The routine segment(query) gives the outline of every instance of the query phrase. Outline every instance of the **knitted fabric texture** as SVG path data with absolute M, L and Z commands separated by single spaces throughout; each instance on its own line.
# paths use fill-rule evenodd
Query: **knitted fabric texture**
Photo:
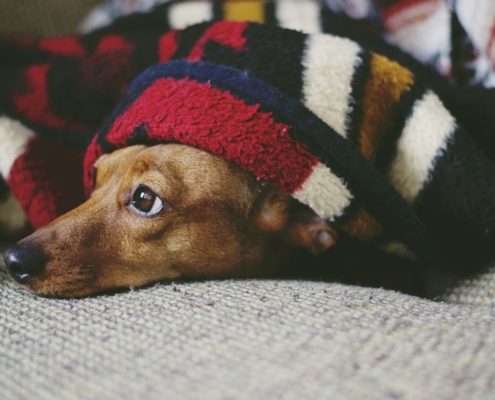
M 388 246 L 397 240 L 421 258 L 484 262 L 492 258 L 495 229 L 495 168 L 491 158 L 476 143 L 487 143 L 488 134 L 473 129 L 479 123 L 473 115 L 488 108 L 490 93 L 483 97 L 459 114 L 467 133 L 442 103 L 443 99 L 451 111 L 460 108 L 459 94 L 439 78 L 424 73 L 426 81 L 441 89 L 441 99 L 417 80 L 410 71 L 348 39 L 318 34 L 310 35 L 271 26 L 237 22 L 204 23 L 178 31 L 162 25 L 163 13 L 171 10 L 169 4 L 151 13 L 120 20 L 109 28 L 79 37 L 60 37 L 43 39 L 5 38 L 0 46 L 14 56 L 2 62 L 0 135 L 3 157 L 0 170 L 14 196 L 18 198 L 34 228 L 41 226 L 82 201 L 82 154 L 93 132 L 122 97 L 120 104 L 87 148 L 84 170 L 85 187 L 89 194 L 94 176 L 93 164 L 100 154 L 136 143 L 152 144 L 176 141 L 202 148 L 227 159 L 301 201 L 323 217 L 333 222 L 349 235 L 377 246 Z M 133 77 L 157 61 L 165 63 L 146 70 L 123 94 Z M 167 20 L 185 18 L 176 11 Z M 494 124 L 494 116 L 486 113 L 488 125 Z M 413 69 L 421 74 L 421 66 L 411 63 Z

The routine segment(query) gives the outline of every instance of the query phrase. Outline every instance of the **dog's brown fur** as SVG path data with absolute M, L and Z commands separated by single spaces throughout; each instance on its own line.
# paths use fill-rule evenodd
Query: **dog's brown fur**
M 25 284 L 37 294 L 70 297 L 86 296 L 109 289 L 139 286 L 163 280 L 244 276 L 265 276 L 294 260 L 296 248 L 303 247 L 316 254 L 335 244 L 336 232 L 329 224 L 288 196 L 259 183 L 249 174 L 217 157 L 195 148 L 177 144 L 149 146 L 134 146 L 103 156 L 98 160 L 96 188 L 89 200 L 22 241 L 21 245 L 37 247 L 47 260 L 44 270 Z M 158 214 L 149 218 L 138 215 L 128 205 L 134 190 L 141 184 L 148 186 L 164 201 L 164 209 Z

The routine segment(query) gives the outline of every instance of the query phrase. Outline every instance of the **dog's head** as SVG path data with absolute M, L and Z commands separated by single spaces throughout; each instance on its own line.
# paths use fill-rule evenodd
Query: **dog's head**
M 253 176 L 219 158 L 199 149 L 177 144 L 149 146 L 133 146 L 101 157 L 97 163 L 96 187 L 90 198 L 79 207 L 64 215 L 20 242 L 5 253 L 5 261 L 13 277 L 37 294 L 67 297 L 85 296 L 109 289 L 140 286 L 163 280 L 247 276 L 263 276 L 288 263 L 298 246 L 317 254 L 335 244 L 336 235 L 331 226 L 306 207 L 287 196 L 256 181 Z

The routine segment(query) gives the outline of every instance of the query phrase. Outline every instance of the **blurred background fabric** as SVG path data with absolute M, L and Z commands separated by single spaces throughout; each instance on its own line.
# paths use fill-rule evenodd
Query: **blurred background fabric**
M 371 30 L 381 32 L 388 42 L 396 45 L 422 62 L 430 65 L 443 75 L 448 75 L 456 84 L 474 84 L 492 88 L 495 87 L 495 1 L 489 0 L 321 0 L 334 12 L 345 15 L 361 22 Z M 0 27 L 3 32 L 28 33 L 44 35 L 64 34 L 79 30 L 85 32 L 107 25 L 117 18 L 135 12 L 143 12 L 169 0 L 80 0 L 76 1 L 44 0 L 1 0 Z M 282 1 L 310 2 L 319 0 L 284 0 Z
M 99 0 L 77 0 L 75 1 L 67 0 L 0 0 L 0 30 L 4 33 L 8 32 L 13 33 L 25 33 L 41 35 L 53 35 L 70 33 L 76 31 L 82 18 L 95 6 L 101 1 Z
M 383 36 L 385 40 L 405 51 L 423 63 L 430 65 L 441 74 L 450 77 L 452 83 L 481 85 L 487 87 L 495 88 L 495 1 L 490 0 L 322 0 L 278 0 L 287 2 L 304 3 L 322 3 L 334 12 L 361 22 L 364 27 Z M 83 31 L 87 31 L 110 24 L 116 18 L 135 12 L 143 12 L 168 0 L 106 0 L 91 11 L 80 26 Z

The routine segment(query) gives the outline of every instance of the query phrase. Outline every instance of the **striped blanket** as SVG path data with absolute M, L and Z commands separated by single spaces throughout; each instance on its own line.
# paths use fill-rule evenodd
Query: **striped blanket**
M 361 37 L 358 29 L 349 35 L 360 42 L 340 37 L 346 28 L 329 14 L 319 28 L 339 35 L 307 34 L 266 24 L 235 22 L 192 23 L 215 16 L 237 21 L 240 15 L 252 21 L 270 21 L 271 15 L 283 15 L 272 3 L 228 2 L 178 2 L 163 6 L 148 14 L 129 17 L 88 35 L 39 39 L 20 37 L 1 39 L 0 52 L 12 55 L 0 64 L 0 148 L 2 152 L 0 171 L 13 196 L 18 199 L 32 226 L 39 227 L 83 201 L 82 175 L 87 195 L 91 192 L 94 173 L 93 165 L 100 154 L 136 143 L 153 144 L 175 141 L 203 148 L 238 165 L 289 194 L 338 226 L 343 234 L 372 245 L 450 265 L 481 265 L 495 256 L 495 170 L 492 133 L 495 119 L 490 111 L 494 104 L 488 92 L 457 89 L 375 38 Z M 421 80 L 410 70 L 368 48 L 405 61 Z M 300 14 L 304 10 L 287 10 L 287 18 Z M 162 64 L 147 69 L 129 86 L 140 71 L 158 62 Z M 113 114 L 103 122 L 114 106 Z

